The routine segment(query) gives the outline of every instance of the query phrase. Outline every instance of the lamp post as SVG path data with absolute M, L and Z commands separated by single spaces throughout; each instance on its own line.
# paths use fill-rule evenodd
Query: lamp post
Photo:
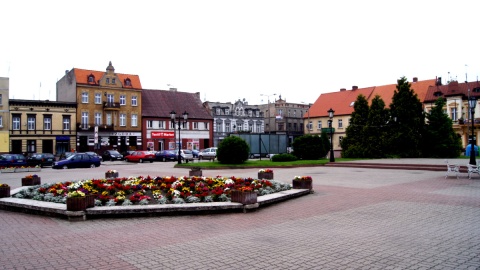
M 474 140 L 474 118 L 476 103 L 476 98 L 474 97 L 470 97 L 469 101 L 470 113 L 471 111 L 472 130 L 471 146 L 470 153 L 470 162 L 468 162 L 472 165 L 476 165 L 475 155 Z
M 178 136 L 179 140 L 178 157 L 178 164 L 181 164 L 181 138 L 180 134 L 181 130 L 181 124 L 187 124 L 188 114 L 186 111 L 182 114 L 183 118 L 183 121 L 181 121 L 180 116 L 179 114 L 177 122 L 175 119 L 176 117 L 176 113 L 175 111 L 171 111 L 170 114 L 174 127 L 176 122 L 178 125 Z
M 327 112 L 330 119 L 328 121 L 330 132 L 330 162 L 335 162 L 334 154 L 333 149 L 333 126 L 332 128 L 333 124 L 334 111 L 331 107 Z

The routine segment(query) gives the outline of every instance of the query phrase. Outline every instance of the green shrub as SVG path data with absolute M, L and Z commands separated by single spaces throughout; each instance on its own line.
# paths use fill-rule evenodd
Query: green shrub
M 291 154 L 283 153 L 285 154 L 278 154 L 273 156 L 272 159 L 273 162 L 277 162 L 292 161 L 296 161 L 297 159 L 297 157 Z
M 250 150 L 249 146 L 246 141 L 239 137 L 235 136 L 230 136 L 221 141 L 218 147 L 217 152 L 217 158 L 220 163 L 225 164 L 241 164 L 245 162 L 248 158 Z

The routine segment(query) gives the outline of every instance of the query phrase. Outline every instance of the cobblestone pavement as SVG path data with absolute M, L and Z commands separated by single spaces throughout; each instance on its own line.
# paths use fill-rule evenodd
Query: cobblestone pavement
M 312 175 L 315 193 L 259 209 L 254 212 L 201 215 L 95 219 L 82 222 L 71 222 L 61 219 L 0 210 L 0 269 L 480 269 L 480 177 L 474 177 L 470 180 L 463 173 L 458 180 L 454 177 L 445 178 L 444 172 L 350 168 L 307 167 L 303 168 L 274 169 L 275 180 L 290 182 L 294 175 Z M 135 175 L 187 175 L 189 170 L 172 168 L 173 163 L 160 164 L 154 163 L 128 166 L 102 167 L 94 169 L 54 170 L 45 169 L 39 173 L 43 182 L 64 180 L 68 177 L 101 177 L 106 169 L 118 169 L 120 176 Z M 256 177 L 257 169 L 204 171 L 204 175 Z M 21 175 L 1 174 L 0 182 L 10 182 L 18 187 Z

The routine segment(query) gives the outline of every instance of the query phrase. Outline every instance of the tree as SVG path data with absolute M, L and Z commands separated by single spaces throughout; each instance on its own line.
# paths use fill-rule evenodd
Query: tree
M 423 112 L 422 105 L 416 93 L 411 89 L 411 85 L 404 76 L 397 81 L 397 85 L 390 106 L 390 110 L 392 119 L 388 137 L 389 153 L 393 156 L 404 158 L 416 158 L 421 156 L 421 145 L 425 122 L 424 121 L 425 117 Z
M 326 150 L 325 150 L 320 136 L 307 134 L 296 138 L 293 143 L 293 148 L 294 150 L 293 155 L 300 159 L 307 160 L 315 160 L 326 156 Z
M 241 164 L 245 162 L 248 158 L 250 152 L 250 148 L 246 141 L 241 138 L 237 136 L 230 136 L 222 140 L 219 145 L 217 151 L 217 158 L 220 163 L 225 164 Z
M 342 148 L 342 157 L 365 157 L 364 134 L 364 127 L 366 126 L 369 113 L 369 108 L 367 99 L 364 95 L 360 94 L 357 98 L 354 104 L 354 111 L 352 114 L 351 120 L 346 130 L 346 135 L 341 144 Z
M 454 132 L 452 125 L 452 120 L 444 113 L 443 109 L 446 103 L 443 98 L 438 98 L 429 114 L 426 114 L 427 122 L 423 144 L 423 156 L 431 158 L 455 158 L 460 156 L 462 148 L 461 138 Z
M 365 137 L 364 141 L 365 153 L 365 157 L 372 158 L 381 158 L 386 156 L 387 147 L 385 142 L 386 140 L 388 116 L 388 111 L 386 110 L 384 101 L 382 100 L 380 96 L 376 95 L 373 99 L 369 110 L 367 122 L 364 128 L 363 132 Z

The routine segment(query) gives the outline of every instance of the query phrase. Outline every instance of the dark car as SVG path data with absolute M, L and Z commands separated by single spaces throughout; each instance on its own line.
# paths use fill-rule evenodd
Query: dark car
M 86 153 L 75 153 L 63 160 L 57 161 L 56 161 L 52 167 L 52 168 L 56 169 L 83 168 L 92 168 L 99 167 L 101 164 L 101 159 L 93 155 L 90 155 Z
M 161 151 L 157 151 L 155 154 L 155 160 L 158 161 L 164 161 L 162 162 L 168 161 L 172 161 L 177 160 L 177 155 L 174 151 L 170 150 L 163 150 Z
M 27 164 L 25 156 L 21 154 L 4 154 L 0 155 L 0 167 L 10 167 L 27 166 Z
M 118 152 L 119 151 L 113 150 L 106 150 L 102 155 L 103 161 L 107 161 L 108 160 L 112 161 L 119 160 L 123 160 L 123 155 Z
M 53 165 L 55 161 L 55 156 L 51 153 L 32 153 L 27 159 L 27 165 L 30 166 L 38 166 L 42 167 L 49 166 L 53 166 Z
M 136 151 L 130 155 L 129 155 L 124 159 L 128 162 L 138 162 L 140 163 L 147 162 L 147 161 L 151 163 L 155 160 L 155 156 L 154 152 L 148 151 Z

